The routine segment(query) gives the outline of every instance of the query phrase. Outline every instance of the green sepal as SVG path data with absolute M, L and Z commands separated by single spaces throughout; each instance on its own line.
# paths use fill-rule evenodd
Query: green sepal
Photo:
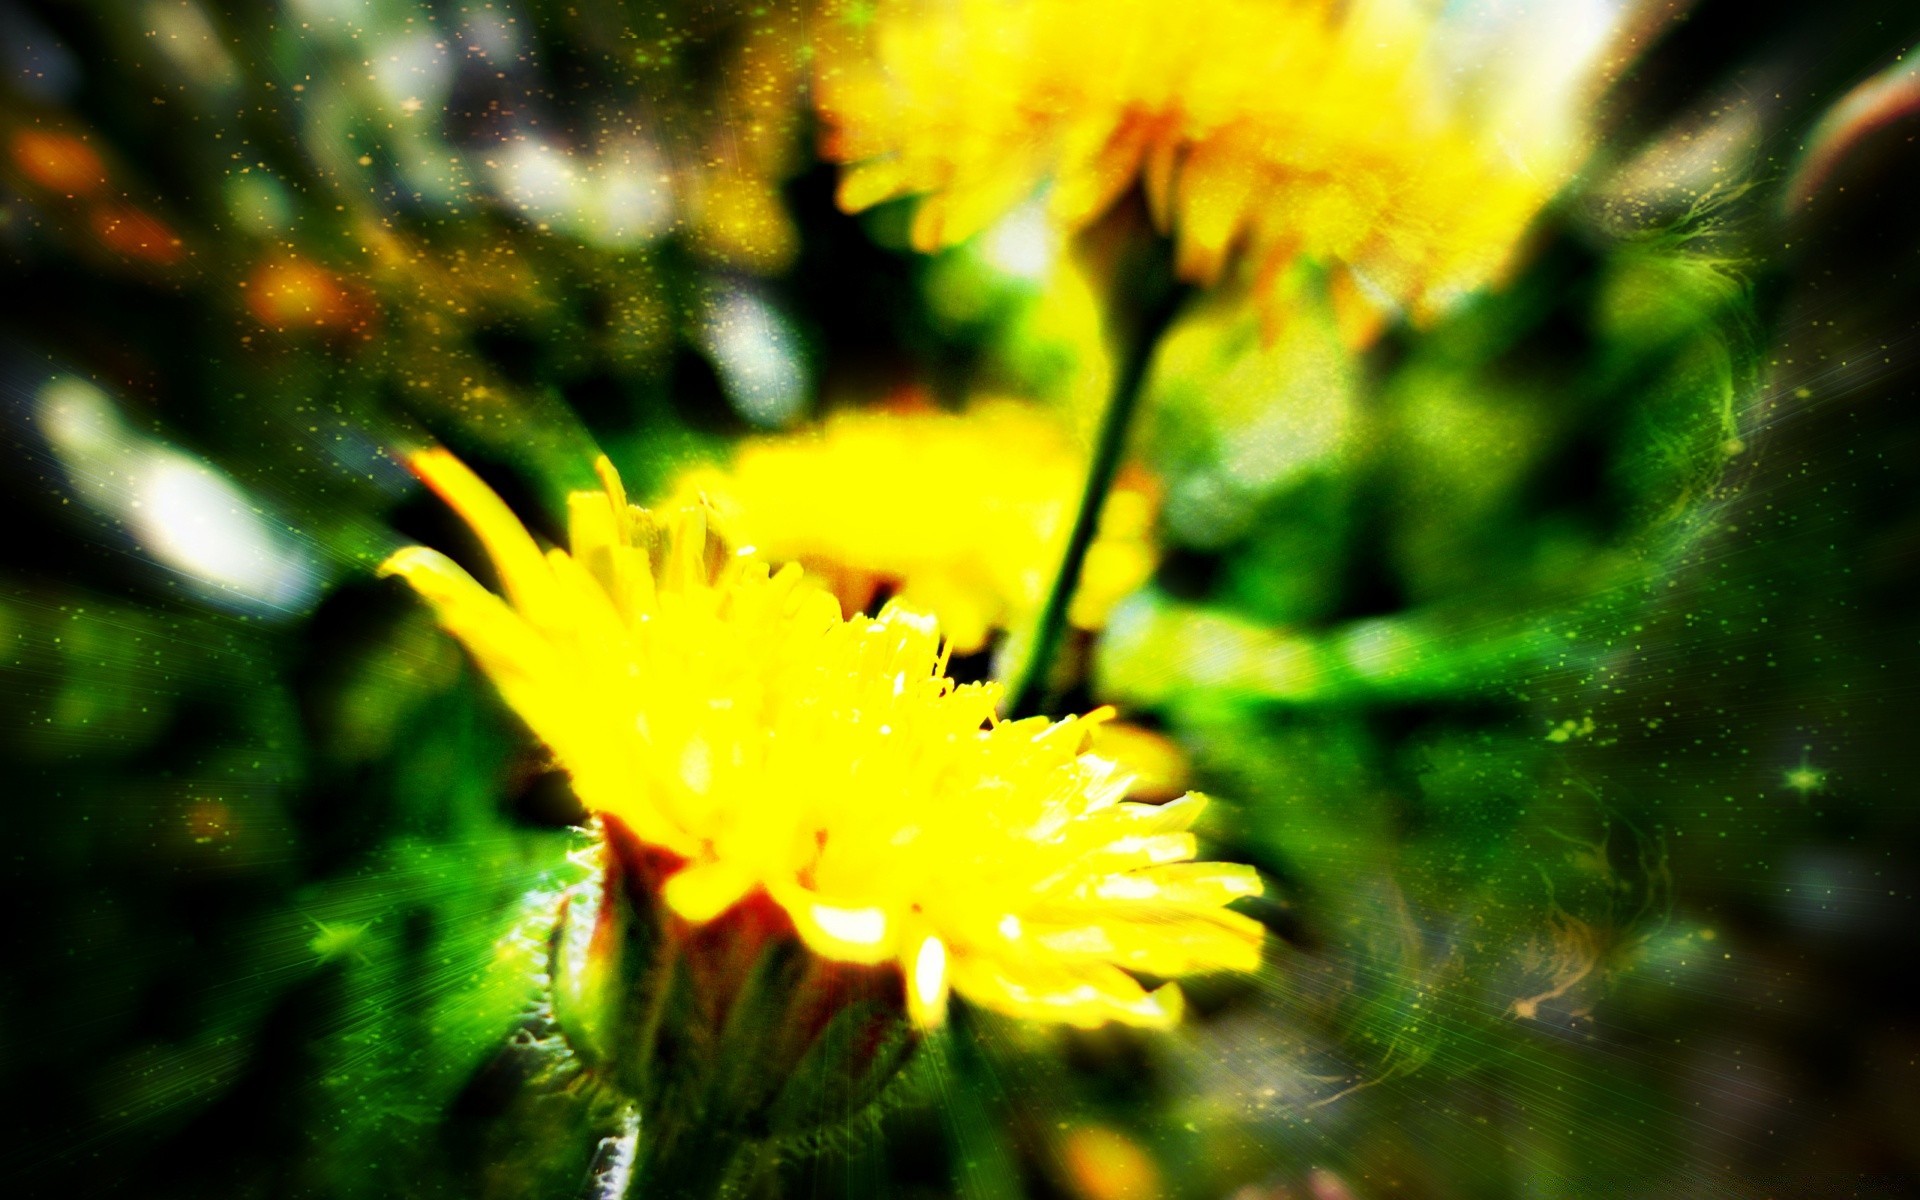
M 632 1105 L 641 1117 L 627 1194 L 687 1198 L 742 1194 L 777 1161 L 780 1151 L 868 1109 L 906 1062 L 918 1040 L 906 1016 L 903 978 L 895 964 L 868 966 L 824 959 L 804 946 L 786 913 L 764 893 L 753 893 L 711 920 L 692 924 L 665 908 L 660 889 L 682 861 L 642 842 L 617 820 L 602 818 L 599 870 L 567 895 L 552 941 L 552 1001 L 556 1029 L 592 1085 Z

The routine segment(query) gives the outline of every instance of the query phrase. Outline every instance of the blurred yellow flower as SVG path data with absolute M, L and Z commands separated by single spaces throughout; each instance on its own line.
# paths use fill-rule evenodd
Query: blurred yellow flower
M 772 572 L 758 556 L 724 550 L 700 507 L 659 515 L 629 505 L 609 463 L 599 461 L 604 488 L 571 497 L 570 551 L 541 549 L 502 501 L 449 453 L 429 450 L 414 457 L 415 471 L 468 521 L 491 557 L 506 598 L 490 593 L 441 553 L 419 546 L 399 550 L 384 567 L 416 588 L 567 770 L 585 805 L 677 862 L 661 889 L 665 904 L 688 922 L 709 922 L 744 901 L 773 900 L 811 951 L 834 962 L 899 965 L 910 1012 L 921 1026 L 940 1021 L 949 990 L 1006 1013 L 1088 1027 L 1110 1020 L 1158 1027 L 1178 1019 L 1181 995 L 1171 982 L 1148 991 L 1128 971 L 1161 977 L 1258 966 L 1260 924 L 1223 906 L 1262 887 L 1249 867 L 1193 862 L 1198 795 L 1155 807 L 1120 800 L 1128 779 L 1086 745 L 1109 711 L 1063 720 L 996 721 L 996 686 L 952 684 L 934 621 L 895 603 L 876 616 L 844 619 L 830 594 L 804 585 L 797 564 Z
M 1059 1139 L 1059 1161 L 1072 1194 L 1087 1200 L 1152 1200 L 1167 1194 L 1160 1170 L 1151 1155 L 1134 1140 L 1107 1126 L 1081 1123 L 1068 1129 Z
M 1233 250 L 1243 250 L 1254 281 L 1272 300 L 1283 269 L 1300 257 L 1345 267 L 1332 282 L 1347 307 L 1406 307 L 1417 320 L 1498 276 L 1531 218 L 1567 177 L 1583 148 L 1565 81 L 1508 90 L 1491 102 L 1436 50 L 1437 5 L 1393 0 L 882 0 L 874 6 L 829 4 L 820 26 L 817 84 L 825 156 L 846 164 L 839 200 L 851 212 L 899 196 L 921 196 L 911 232 L 916 247 L 929 251 L 967 239 L 1048 183 L 1051 212 L 1068 229 L 1091 222 L 1138 179 L 1159 227 L 1175 235 L 1180 273 L 1201 283 L 1218 279 Z M 1516 106 L 1558 86 L 1557 101 L 1516 117 Z
M 729 539 L 779 561 L 797 561 L 838 595 L 848 612 L 862 611 L 883 585 L 912 607 L 935 615 L 956 652 L 981 649 L 994 629 L 1019 627 L 1040 611 L 1060 564 L 1086 468 L 1084 455 L 1065 425 L 1038 408 L 1010 401 L 987 401 L 957 415 L 936 411 L 842 411 L 811 432 L 746 440 L 728 468 L 696 467 L 676 481 L 672 504 L 708 503 Z M 1155 504 L 1149 480 L 1138 473 L 1124 476 L 1110 495 L 1069 616 L 1078 628 L 1097 629 L 1117 602 L 1145 582 L 1156 562 L 1151 535 Z

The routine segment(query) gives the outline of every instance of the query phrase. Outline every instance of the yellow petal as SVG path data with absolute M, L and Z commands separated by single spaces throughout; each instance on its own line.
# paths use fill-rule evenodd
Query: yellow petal
M 507 603 L 478 584 L 465 570 L 444 555 L 427 547 L 413 546 L 396 551 L 380 566 L 380 574 L 402 577 L 428 602 L 440 624 L 467 646 L 489 675 L 526 678 L 551 668 L 551 646 Z
M 943 1023 L 946 1015 L 950 985 L 948 950 L 941 939 L 932 935 L 920 939 L 913 953 L 902 962 L 908 982 L 908 1000 L 910 1017 L 922 1028 L 934 1028 Z
M 805 889 L 774 881 L 768 889 L 788 913 L 802 939 L 816 951 L 827 957 L 850 962 L 869 964 L 883 962 L 896 956 L 898 930 L 886 909 L 879 907 L 849 906 L 824 902 Z
M 663 891 L 666 901 L 681 917 L 696 923 L 705 922 L 719 915 L 741 899 L 754 885 L 753 877 L 734 864 L 723 862 L 687 865 L 667 880 Z
M 471 469 L 444 449 L 432 448 L 414 453 L 408 461 L 417 475 L 468 523 L 488 553 L 512 602 L 538 625 L 553 617 L 553 583 L 543 552 L 513 512 Z

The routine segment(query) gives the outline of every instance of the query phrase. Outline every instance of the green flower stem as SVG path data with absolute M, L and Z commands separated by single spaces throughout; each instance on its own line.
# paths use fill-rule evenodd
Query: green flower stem
M 667 1145 L 648 1144 L 646 1128 L 642 1128 L 634 1166 L 620 1200 L 744 1200 L 758 1193 L 778 1162 L 770 1141 L 744 1138 L 736 1131 L 721 1129 L 715 1122 L 695 1120 L 689 1128 L 680 1130 Z
M 1164 288 L 1154 302 L 1143 311 L 1114 378 L 1113 389 L 1103 416 L 1064 557 L 1032 634 L 1028 653 L 1009 701 L 1007 718 L 1018 719 L 1046 712 L 1053 665 L 1067 631 L 1069 607 L 1080 583 L 1087 554 L 1096 536 L 1104 506 L 1124 456 L 1133 420 L 1140 406 L 1149 369 L 1160 342 L 1178 314 L 1192 288 L 1176 282 Z

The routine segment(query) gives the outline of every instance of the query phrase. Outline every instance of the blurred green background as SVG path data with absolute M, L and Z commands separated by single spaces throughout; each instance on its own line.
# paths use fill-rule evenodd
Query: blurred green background
M 1920 26 L 1901 5 L 1702 2 L 1657 39 L 1601 106 L 1604 156 L 1541 220 L 1510 286 L 1353 353 L 1318 298 L 1276 339 L 1225 292 L 1190 309 L 1163 343 L 1133 453 L 1162 483 L 1162 566 L 1088 650 L 1071 699 L 1111 703 L 1175 741 L 1212 795 L 1211 850 L 1267 871 L 1274 951 L 1258 979 L 1202 982 L 1178 1035 L 1044 1033 L 965 1011 L 875 1111 L 788 1155 L 777 1184 L 785 1196 L 1288 1197 L 1904 1195 L 1920 1167 L 1913 778 L 1920 415 L 1915 407 L 1920 107 L 1899 56 Z M 941 405 L 1012 393 L 1081 420 L 1106 362 L 1069 246 L 1016 255 L 992 237 L 929 259 L 906 249 L 903 206 L 841 215 L 805 109 L 805 14 L 785 4 L 5 2 L 0 221 L 11 310 L 0 338 L 10 530 L 0 580 L 9 967 L 0 986 L 0 1069 L 10 1101 L 0 1155 L 14 1196 L 577 1196 L 603 1130 L 567 1096 L 534 1096 L 507 1042 L 532 997 L 543 911 L 571 878 L 579 808 L 540 751 L 419 605 L 371 569 L 402 538 L 466 547 L 396 458 L 432 438 L 460 452 L 545 533 L 604 447 L 641 498 L 744 438 L 917 387 Z M 1833 109 L 1877 77 L 1879 108 Z

